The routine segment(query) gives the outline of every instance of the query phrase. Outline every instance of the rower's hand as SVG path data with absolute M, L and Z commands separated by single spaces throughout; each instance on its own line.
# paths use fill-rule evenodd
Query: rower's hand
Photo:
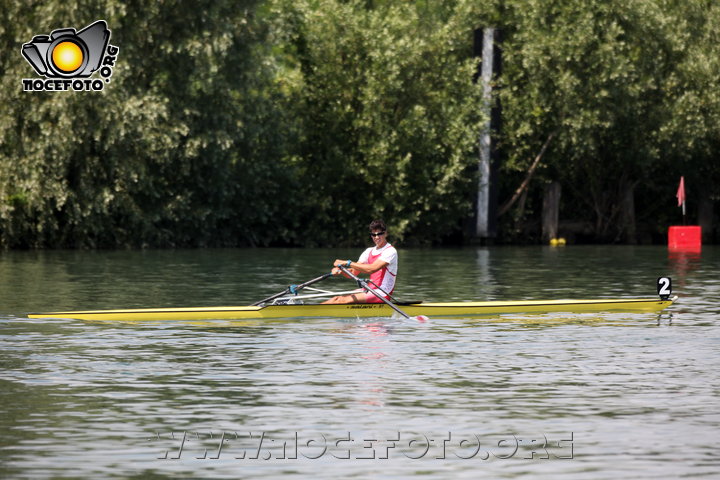
M 347 264 L 351 261 L 347 260 L 337 259 L 333 262 L 333 268 L 330 272 L 334 275 L 342 275 L 346 277 L 346 278 L 350 278 L 339 268 L 341 266 L 345 268 L 350 268 Z

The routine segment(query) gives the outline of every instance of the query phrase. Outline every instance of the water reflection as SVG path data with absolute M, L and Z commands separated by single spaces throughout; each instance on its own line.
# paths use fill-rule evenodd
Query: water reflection
M 384 407 L 386 400 L 386 392 L 383 380 L 383 375 L 391 366 L 388 350 L 391 346 L 388 336 L 393 332 L 393 327 L 380 321 L 369 323 L 362 323 L 354 331 L 359 347 L 358 356 L 362 364 L 362 369 L 368 374 L 358 379 L 357 386 L 357 402 L 366 407 Z
M 701 250 L 677 249 L 668 249 L 668 258 L 670 266 L 672 270 L 672 275 L 679 285 L 685 286 L 688 274 L 699 269 L 702 265 L 702 254 Z

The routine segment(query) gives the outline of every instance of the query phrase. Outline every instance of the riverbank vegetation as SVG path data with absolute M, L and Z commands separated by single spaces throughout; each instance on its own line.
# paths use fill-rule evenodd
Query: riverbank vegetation
M 712 240 L 714 205 L 720 196 L 720 7 L 713 1 L 527 0 L 408 2 L 374 0 L 250 0 L 53 2 L 2 2 L 0 36 L 7 50 L 0 60 L 3 106 L 0 116 L 0 246 L 7 248 L 83 248 L 278 245 L 353 245 L 363 242 L 368 221 L 383 216 L 397 241 L 406 245 L 469 242 L 477 184 L 478 138 L 483 120 L 481 87 L 473 81 L 480 60 L 473 56 L 473 31 L 489 25 L 502 29 L 503 68 L 493 88 L 502 108 L 502 127 L 496 138 L 501 154 L 497 187 L 500 205 L 514 196 L 544 144 L 548 144 L 526 187 L 498 220 L 498 243 L 540 242 L 543 199 L 549 185 L 560 185 L 559 232 L 579 242 L 662 242 L 668 225 L 683 223 L 674 195 L 681 175 L 686 177 L 689 223 L 701 222 Z M 37 76 L 19 52 L 23 43 L 60 27 L 82 28 L 99 19 L 106 19 L 119 53 L 110 83 L 100 92 L 22 92 L 21 79 Z

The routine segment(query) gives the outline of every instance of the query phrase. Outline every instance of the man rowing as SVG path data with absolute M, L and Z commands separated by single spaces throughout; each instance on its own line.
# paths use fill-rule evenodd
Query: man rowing
M 366 290 L 346 295 L 338 295 L 322 303 L 329 304 L 370 303 L 384 303 L 378 296 L 387 298 L 387 294 L 393 294 L 398 268 L 398 257 L 396 249 L 387 241 L 387 229 L 385 223 L 381 220 L 374 220 L 369 225 L 370 235 L 374 243 L 374 247 L 367 248 L 360 256 L 357 262 L 346 260 L 336 259 L 333 264 L 332 274 L 337 275 L 344 274 L 339 267 L 341 266 L 346 268 L 355 275 L 364 274 L 370 274 L 368 285 L 373 291 Z

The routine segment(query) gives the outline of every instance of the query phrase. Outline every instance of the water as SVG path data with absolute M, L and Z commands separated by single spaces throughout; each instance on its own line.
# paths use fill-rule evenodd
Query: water
M 240 250 L 69 252 L 5 252 L 0 259 L 0 478 L 340 478 L 519 478 L 616 479 L 704 477 L 717 478 L 720 461 L 714 442 L 720 429 L 720 334 L 715 320 L 720 312 L 720 248 L 705 246 L 702 253 L 669 255 L 664 247 L 598 247 L 402 250 L 397 297 L 432 300 L 577 298 L 654 295 L 656 276 L 671 275 L 680 301 L 663 314 L 614 313 L 594 314 L 508 315 L 482 319 L 431 319 L 425 324 L 399 318 L 244 321 L 215 325 L 181 323 L 97 323 L 69 320 L 32 320 L 22 317 L 28 311 L 151 306 L 243 305 L 322 273 L 333 259 L 357 256 L 355 250 Z M 331 279 L 330 286 L 347 287 L 345 280 Z

